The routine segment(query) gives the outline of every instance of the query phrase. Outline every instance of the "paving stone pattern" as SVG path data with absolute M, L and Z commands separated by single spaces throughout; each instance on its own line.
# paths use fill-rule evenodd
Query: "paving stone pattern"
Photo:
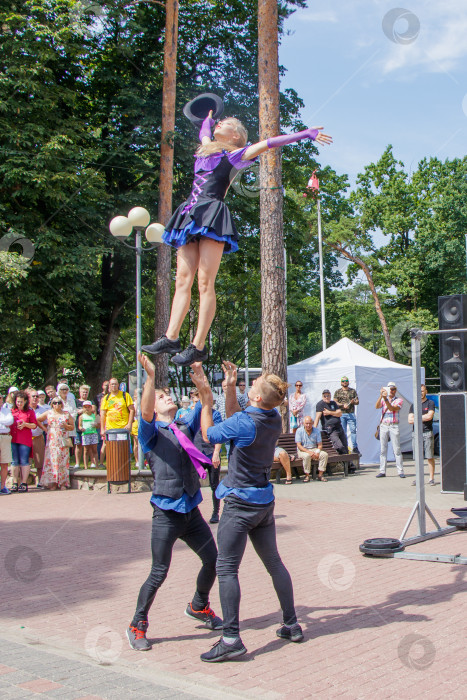
M 298 617 L 306 635 L 303 644 L 293 644 L 275 637 L 282 618 L 271 582 L 249 543 L 241 568 L 241 635 L 249 653 L 232 663 L 204 664 L 199 658 L 219 637 L 182 614 L 192 595 L 199 566 L 198 557 L 181 542 L 176 544 L 169 576 L 156 597 L 151 613 L 148 636 L 154 643 L 152 651 L 142 654 L 130 650 L 124 632 L 133 613 L 139 588 L 149 572 L 151 511 L 147 494 L 111 494 L 72 491 L 56 493 L 29 492 L 0 498 L 2 563 L 0 567 L 0 698 L 9 698 L 157 698 L 336 698 L 369 699 L 402 698 L 444 698 L 463 691 L 467 684 L 467 667 L 465 662 L 467 566 L 393 559 L 385 560 L 362 557 L 357 547 L 367 537 L 399 537 L 411 509 L 393 504 L 414 500 L 410 470 L 407 479 L 374 480 L 375 470 L 365 470 L 345 480 L 334 476 L 326 483 L 283 485 L 277 489 L 276 521 L 280 553 L 293 578 Z M 418 545 L 417 551 L 467 555 L 467 536 L 461 532 Z M 440 495 L 438 486 L 433 511 L 443 526 L 452 505 L 464 504 L 461 498 Z M 206 518 L 210 516 L 210 494 L 207 490 L 201 509 Z M 221 614 L 216 584 L 210 601 L 216 613 Z
M 142 680 L 117 671 L 112 668 L 104 670 L 100 666 L 73 659 L 67 659 L 59 654 L 43 650 L 41 645 L 27 645 L 0 638 L 0 657 L 3 663 L 0 664 L 0 698 L 59 698 L 63 700 L 111 700 L 119 698 L 137 699 L 150 698 L 177 700 L 190 700 L 201 696 L 196 695 L 146 679 Z

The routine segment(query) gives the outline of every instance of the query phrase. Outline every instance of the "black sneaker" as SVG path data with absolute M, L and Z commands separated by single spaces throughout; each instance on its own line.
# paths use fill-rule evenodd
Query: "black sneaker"
M 191 603 L 188 603 L 187 607 L 185 610 L 185 615 L 196 620 L 203 622 L 208 629 L 215 630 L 222 629 L 223 625 L 223 621 L 219 617 L 215 615 L 214 611 L 209 607 L 209 603 L 203 610 L 198 611 L 194 610 Z
M 221 637 L 213 646 L 210 651 L 200 655 L 201 660 L 207 662 L 220 662 L 235 658 L 246 653 L 247 651 L 240 638 L 232 644 L 226 644 Z
M 131 625 L 127 628 L 126 633 L 131 648 L 137 651 L 146 651 L 152 649 L 152 644 L 146 639 L 146 632 L 148 628 L 148 621 L 139 621 L 136 626 Z
M 172 340 L 169 339 L 164 335 L 158 339 L 154 341 L 151 345 L 145 345 L 141 346 L 141 350 L 147 353 L 155 355 L 155 354 L 166 353 L 173 355 L 180 352 L 181 348 L 180 339 Z
M 304 638 L 303 632 L 301 627 L 297 622 L 293 626 L 289 627 L 282 625 L 276 632 L 277 637 L 284 639 L 287 639 L 293 642 L 301 642 Z
M 376 478 L 381 478 L 386 477 L 386 474 L 383 472 L 379 472 L 376 476 Z
M 189 366 L 196 362 L 202 362 L 207 359 L 208 355 L 208 351 L 206 345 L 202 350 L 198 350 L 194 344 L 190 344 L 186 349 L 179 353 L 175 355 L 171 358 L 173 363 L 179 366 Z
M 219 523 L 219 514 L 215 512 L 214 511 L 209 521 L 211 524 L 218 523 Z

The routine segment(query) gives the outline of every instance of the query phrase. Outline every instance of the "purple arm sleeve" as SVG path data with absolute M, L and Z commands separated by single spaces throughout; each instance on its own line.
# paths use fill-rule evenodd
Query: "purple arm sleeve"
M 319 133 L 318 129 L 307 129 L 305 130 L 294 134 L 286 135 L 282 135 L 267 139 L 268 148 L 274 148 L 293 143 L 297 142 L 306 138 L 311 138 L 309 139 L 315 140 Z
M 204 136 L 208 136 L 207 137 L 211 138 L 212 134 L 212 128 L 214 125 L 214 120 L 208 116 L 204 119 L 199 132 L 199 139 L 201 143 Z
M 250 160 L 246 160 L 242 161 L 243 156 L 248 147 L 246 146 L 239 150 L 233 152 L 229 152 L 226 154 L 230 164 L 238 170 L 248 167 L 258 159 L 256 157 Z

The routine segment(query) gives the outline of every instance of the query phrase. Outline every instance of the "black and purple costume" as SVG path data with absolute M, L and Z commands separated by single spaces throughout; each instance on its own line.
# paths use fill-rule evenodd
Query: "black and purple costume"
M 238 234 L 228 207 L 223 201 L 232 178 L 232 171 L 244 169 L 252 164 L 257 159 L 241 161 L 242 157 L 248 146 L 233 152 L 223 150 L 206 157 L 195 156 L 195 177 L 190 197 L 176 209 L 169 222 L 163 235 L 164 242 L 173 247 L 178 248 L 192 241 L 197 240 L 204 236 L 220 242 L 225 242 L 224 253 L 235 252 L 238 248 Z

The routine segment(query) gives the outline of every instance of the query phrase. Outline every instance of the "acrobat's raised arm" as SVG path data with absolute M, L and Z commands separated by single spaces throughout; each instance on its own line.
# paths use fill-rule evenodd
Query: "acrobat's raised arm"
M 212 111 L 211 109 L 208 115 L 203 121 L 199 133 L 199 139 L 202 145 L 206 145 L 211 143 L 212 138 L 212 129 L 215 123 L 214 119 L 212 117 Z
M 300 141 L 307 138 L 323 144 L 332 144 L 332 137 L 326 134 L 320 133 L 323 128 L 321 125 L 320 127 L 314 127 L 289 135 L 281 135 L 258 142 L 248 147 L 243 155 L 242 160 L 250 160 L 271 148 L 275 148 Z

